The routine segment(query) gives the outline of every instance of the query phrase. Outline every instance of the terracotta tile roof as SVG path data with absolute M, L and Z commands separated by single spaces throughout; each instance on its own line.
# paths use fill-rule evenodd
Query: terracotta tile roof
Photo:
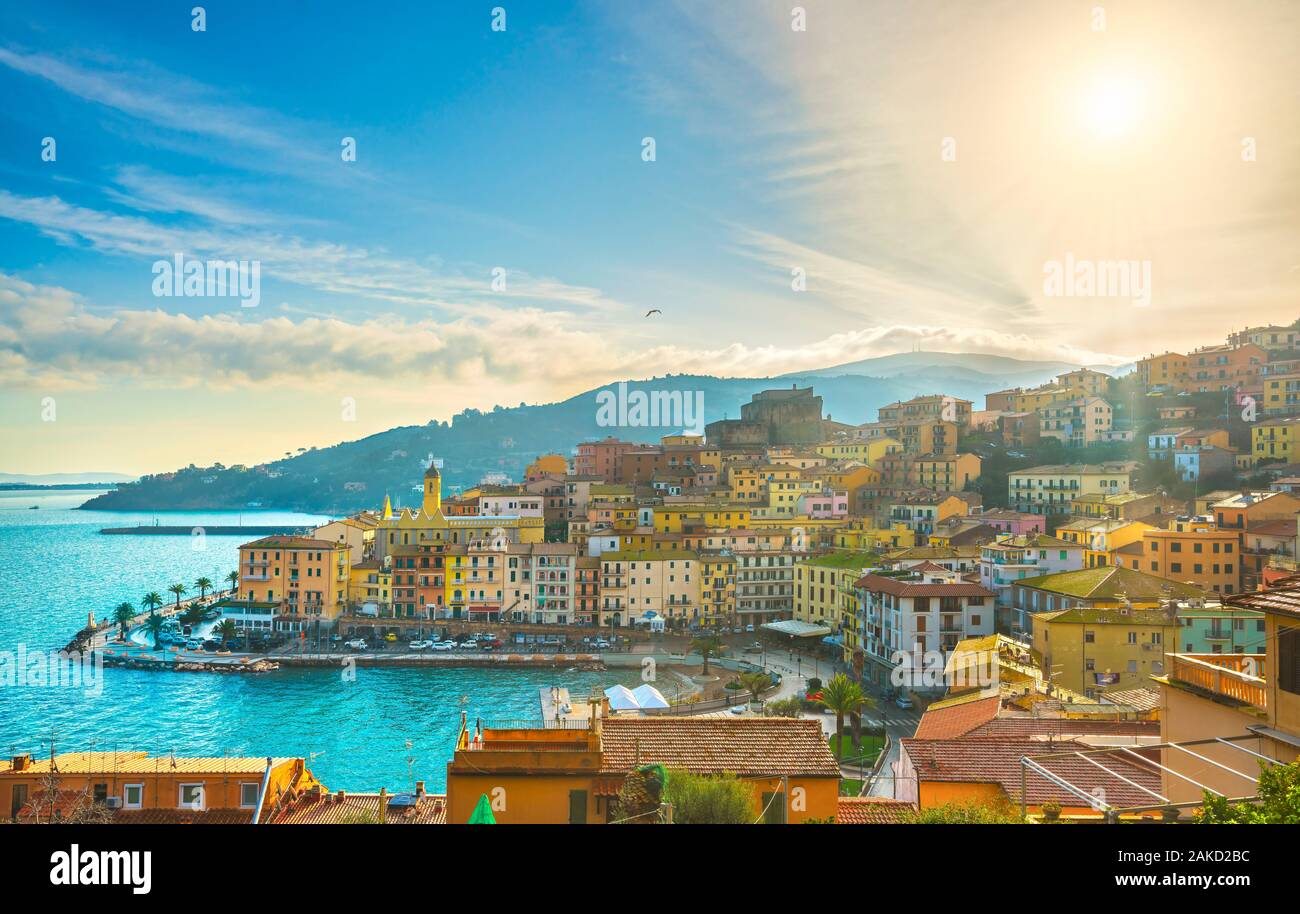
M 1048 748 L 1041 742 L 1029 740 L 964 738 L 952 740 L 930 740 L 902 739 L 901 750 L 909 759 L 919 781 L 994 784 L 999 786 L 1014 805 L 1020 802 L 1022 758 L 1041 757 L 1049 752 L 1084 751 L 1091 748 L 1082 743 L 1066 741 Z M 1106 801 L 1113 807 L 1138 806 L 1156 802 L 1155 797 L 1098 768 L 1082 758 L 1069 757 L 1038 761 L 1049 771 L 1089 794 L 1098 787 L 1105 791 Z M 1158 768 L 1141 765 L 1120 755 L 1091 755 L 1094 760 L 1131 781 L 1158 793 L 1162 787 Z M 1074 807 L 1086 805 L 1080 798 L 1043 777 L 1030 773 L 1026 780 L 1026 802 L 1035 805 L 1051 802 Z
M 181 809 L 154 809 L 126 810 L 115 811 L 111 824 L 152 825 L 156 824 L 235 825 L 246 825 L 252 823 L 253 809 L 212 809 L 200 811 Z
M 1019 739 L 1043 741 L 1048 740 L 1072 740 L 1098 736 L 1137 736 L 1160 737 L 1160 721 L 1095 719 L 1087 718 L 1057 718 L 1001 717 L 987 721 L 965 733 L 964 739 Z
M 728 772 L 744 776 L 770 773 L 839 777 L 840 770 L 823 734 L 819 719 L 767 718 L 739 719 L 649 717 L 645 718 L 611 718 L 603 723 L 602 748 L 602 774 L 626 773 L 638 765 L 656 763 L 704 774 Z
M 263 775 L 267 764 L 267 757 L 194 757 L 149 756 L 143 751 L 104 752 L 62 752 L 54 757 L 54 766 L 62 775 L 97 774 L 162 774 Z M 29 766 L 21 772 L 24 776 L 48 774 L 51 769 L 51 760 L 46 758 L 32 758 Z M 271 758 L 273 767 L 293 762 L 293 758 Z M 0 765 L 0 771 L 11 771 L 11 761 Z
M 1001 706 L 1000 695 L 994 694 L 985 698 L 938 709 L 929 709 L 923 714 L 913 737 L 920 739 L 945 739 L 963 736 L 975 728 L 992 720 L 996 717 Z
M 1131 707 L 1141 711 L 1155 710 L 1161 707 L 1160 695 L 1158 689 L 1136 688 L 1124 690 L 1112 690 L 1104 692 L 1100 696 L 1101 703 Z
M 1225 605 L 1300 618 L 1300 582 L 1293 582 L 1285 578 L 1278 585 L 1266 590 L 1228 596 L 1223 601 Z
M 858 580 L 855 586 L 874 592 L 882 592 L 905 598 L 916 597 L 942 597 L 946 596 L 965 597 L 995 597 L 994 593 L 977 584 L 965 583 L 951 583 L 931 584 L 903 581 L 869 573 Z
M 914 807 L 907 801 L 888 798 L 866 797 L 838 797 L 835 824 L 853 825 L 906 824 L 914 812 Z
M 319 824 L 341 824 L 372 821 L 379 823 L 380 796 L 376 794 L 333 793 L 317 795 L 306 794 L 285 806 L 271 819 L 269 824 L 284 825 Z M 412 824 L 423 825 L 446 824 L 446 796 L 426 794 L 418 798 L 414 805 L 402 807 L 393 805 L 391 796 L 384 824 Z

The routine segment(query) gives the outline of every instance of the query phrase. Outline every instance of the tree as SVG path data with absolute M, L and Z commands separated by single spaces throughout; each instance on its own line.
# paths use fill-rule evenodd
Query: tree
M 176 607 L 178 610 L 181 597 L 183 595 L 188 591 L 185 585 L 180 583 L 175 583 L 167 588 L 168 592 L 172 593 L 175 597 L 176 603 Z
M 194 586 L 200 590 L 200 600 L 204 599 L 206 595 L 206 590 L 213 588 L 213 583 L 208 577 L 200 577 L 194 582 Z
M 836 721 L 837 744 L 842 756 L 844 749 L 844 715 L 858 711 L 867 705 L 868 701 L 859 684 L 851 680 L 844 673 L 839 673 L 823 686 L 817 701 L 835 713 Z
M 1200 824 L 1300 824 L 1300 761 L 1285 765 L 1266 765 L 1262 761 L 1257 791 L 1258 802 L 1252 803 L 1231 803 L 1224 797 L 1204 792 L 1204 805 L 1194 819 Z
M 793 718 L 801 718 L 802 708 L 802 701 L 797 695 L 787 698 L 769 702 L 766 707 L 766 713 L 770 716 Z
M 762 691 L 768 688 L 773 684 L 771 678 L 767 673 L 759 672 L 752 672 L 741 675 L 740 680 L 743 687 L 751 693 L 753 702 L 757 703 L 760 699 Z
M 238 630 L 236 625 L 232 619 L 223 619 L 219 624 L 214 627 L 212 634 L 218 636 L 223 647 L 227 641 L 237 636 Z
M 230 572 L 224 579 L 230 583 L 232 595 L 236 590 L 240 579 L 239 572 L 236 570 Z
M 691 641 L 690 650 L 700 654 L 703 660 L 702 675 L 709 676 L 709 657 L 720 656 L 724 646 L 717 636 L 704 636 Z
M 155 613 L 150 613 L 145 622 L 146 627 L 152 637 L 155 650 L 161 649 L 161 644 L 160 639 L 164 624 L 163 617 Z
M 141 605 L 147 612 L 152 612 L 163 605 L 163 600 L 158 592 L 149 592 L 142 598 Z
M 675 769 L 670 770 L 664 795 L 664 802 L 672 807 L 672 821 L 676 824 L 753 824 L 756 817 L 755 793 L 753 785 L 729 773 L 705 776 Z
M 972 824 L 977 825 L 1000 824 L 1021 824 L 1024 820 L 1005 803 L 998 805 L 985 805 L 977 803 L 966 803 L 954 802 L 918 811 L 909 818 L 909 824 Z
M 136 614 L 136 609 L 130 602 L 123 602 L 117 606 L 114 612 L 114 620 L 119 626 L 120 636 L 121 640 L 126 640 L 127 634 L 127 626 Z

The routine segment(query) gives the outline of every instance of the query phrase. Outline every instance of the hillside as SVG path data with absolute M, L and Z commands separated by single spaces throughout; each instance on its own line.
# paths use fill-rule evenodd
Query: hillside
M 445 487 L 472 486 L 488 472 L 501 472 L 516 480 L 537 455 L 548 452 L 571 453 L 578 442 L 612 434 L 629 440 L 651 442 L 681 427 L 607 428 L 597 425 L 597 388 L 556 403 L 495 408 L 491 411 L 465 410 L 450 421 L 395 428 L 354 441 L 309 450 L 255 467 L 193 466 L 171 473 L 148 476 L 90 500 L 82 508 L 108 510 L 212 509 L 254 507 L 337 513 L 380 507 L 386 492 L 396 505 L 416 503 L 422 474 L 431 456 L 442 459 Z M 874 420 L 879 405 L 923 393 L 943 392 L 982 403 L 984 392 L 1008 386 L 1008 379 L 1037 384 L 1072 366 L 983 356 L 956 356 L 940 353 L 911 353 L 774 378 L 722 378 L 700 375 L 679 375 L 629 382 L 629 390 L 703 391 L 705 422 L 740 416 L 740 406 L 760 390 L 791 385 L 812 386 L 823 398 L 824 414 L 840 422 L 857 423 Z M 870 376 L 860 372 L 874 368 L 889 376 Z

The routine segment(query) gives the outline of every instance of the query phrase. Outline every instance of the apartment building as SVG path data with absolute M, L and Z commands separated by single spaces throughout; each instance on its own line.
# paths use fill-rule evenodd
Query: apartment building
M 1008 497 L 1011 508 L 1017 511 L 1039 514 L 1069 514 L 1073 503 L 1077 497 L 1093 494 L 1110 495 L 1127 492 L 1131 489 L 1132 475 L 1139 465 L 1134 461 L 1119 461 L 1111 463 L 1090 464 L 1046 465 L 1013 471 L 1008 474 Z
M 275 627 L 278 632 L 296 633 L 319 627 L 332 627 L 345 608 L 349 580 L 352 549 L 346 541 L 278 535 L 263 538 L 240 546 L 238 599 L 278 604 Z
M 601 624 L 617 627 L 652 623 L 657 619 L 668 625 L 701 624 L 703 612 L 700 599 L 703 570 L 698 553 L 684 550 L 649 549 L 645 550 L 622 550 L 601 555 L 600 608 Z

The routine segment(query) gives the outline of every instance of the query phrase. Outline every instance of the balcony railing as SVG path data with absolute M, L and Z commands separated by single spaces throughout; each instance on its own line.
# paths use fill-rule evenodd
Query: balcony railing
M 1266 659 L 1264 655 L 1246 654 L 1169 654 L 1168 658 L 1172 664 L 1168 679 L 1183 683 L 1263 709 L 1267 707 L 1267 690 L 1264 676 Z

